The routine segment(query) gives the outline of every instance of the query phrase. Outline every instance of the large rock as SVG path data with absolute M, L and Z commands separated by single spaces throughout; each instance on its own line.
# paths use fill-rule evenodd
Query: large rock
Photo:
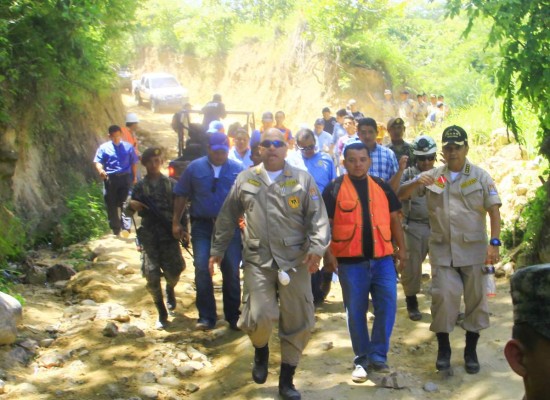
M 0 345 L 11 344 L 15 342 L 17 335 L 17 324 L 22 320 L 22 306 L 18 300 L 7 294 L 0 292 Z
M 66 281 L 70 280 L 71 277 L 76 274 L 76 272 L 71 265 L 65 264 L 56 264 L 46 270 L 46 274 L 48 282 Z

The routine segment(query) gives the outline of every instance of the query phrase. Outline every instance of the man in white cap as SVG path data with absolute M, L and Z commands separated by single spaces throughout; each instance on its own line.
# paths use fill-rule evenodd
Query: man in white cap
M 210 122 L 207 132 L 207 134 L 222 133 L 226 134 L 225 133 L 225 129 L 223 123 L 217 120 L 215 120 Z
M 382 116 L 382 121 L 387 121 L 398 116 L 398 106 L 396 102 L 393 97 L 391 90 L 387 89 L 384 92 L 384 100 L 382 104 L 381 110 Z
M 133 113 L 128 113 L 126 116 L 125 127 L 121 127 L 122 135 L 122 140 L 126 142 L 131 144 L 134 148 L 136 155 L 140 156 L 138 148 L 138 142 L 136 134 L 139 127 L 139 120 L 137 114 Z
M 353 116 L 354 119 L 357 120 L 361 118 L 364 118 L 364 114 L 360 111 L 358 110 L 357 101 L 354 99 L 350 99 L 348 102 L 348 113 Z

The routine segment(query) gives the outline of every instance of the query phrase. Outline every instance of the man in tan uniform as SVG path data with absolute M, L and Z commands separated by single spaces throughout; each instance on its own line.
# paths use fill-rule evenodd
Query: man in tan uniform
M 274 321 L 279 320 L 279 334 L 281 345 L 281 371 L 279 381 L 279 392 L 283 399 L 301 399 L 300 393 L 294 387 L 293 376 L 302 353 L 310 337 L 310 331 L 314 324 L 314 308 L 311 288 L 310 273 L 317 271 L 330 239 L 329 222 L 323 201 L 314 180 L 307 172 L 294 168 L 285 162 L 287 147 L 282 134 L 278 129 L 269 129 L 261 136 L 260 149 L 263 163 L 255 167 L 242 172 L 238 177 L 217 218 L 211 251 L 210 267 L 213 274 L 214 264 L 219 263 L 231 238 L 228 232 L 232 232 L 237 225 L 240 216 L 244 216 L 245 224 L 243 235 L 243 265 L 245 292 L 243 299 L 244 305 L 238 326 L 248 334 L 255 349 L 252 377 L 256 383 L 263 383 L 267 380 L 269 351 L 268 344 Z
M 429 329 L 436 333 L 439 345 L 436 366 L 437 370 L 446 370 L 450 368 L 451 349 L 448 334 L 453 331 L 457 316 L 460 310 L 460 297 L 464 293 L 465 315 L 462 326 L 466 331 L 466 346 L 464 351 L 465 367 L 467 373 L 476 374 L 480 368 L 476 351 L 479 331 L 489 326 L 489 315 L 482 268 L 485 264 L 493 264 L 499 261 L 500 207 L 501 203 L 494 182 L 486 171 L 470 163 L 466 158 L 469 148 L 466 133 L 462 127 L 450 126 L 445 129 L 442 136 L 443 155 L 446 165 L 425 172 L 402 186 L 398 193 L 400 199 L 426 195 L 431 233 L 429 244 L 430 261 L 432 266 L 432 323 Z M 488 246 L 487 240 L 486 217 L 489 213 L 491 238 Z

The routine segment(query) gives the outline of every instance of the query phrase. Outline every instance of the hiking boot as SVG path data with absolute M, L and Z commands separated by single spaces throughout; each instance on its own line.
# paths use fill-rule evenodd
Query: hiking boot
M 436 364 L 436 369 L 439 371 L 446 370 L 450 369 L 451 349 L 449 339 L 449 333 L 436 333 L 437 338 L 438 342 L 438 352 Z
M 382 373 L 389 373 L 390 369 L 388 365 L 384 362 L 370 362 L 368 365 L 367 369 L 371 372 Z
M 292 366 L 282 362 L 281 367 L 279 381 L 279 394 L 283 400 L 301 400 L 301 395 L 296 389 L 293 383 L 293 377 L 295 372 L 296 366 Z
M 254 362 L 252 372 L 252 376 L 255 383 L 262 384 L 266 382 L 267 378 L 268 371 L 269 349 L 268 345 L 260 348 L 255 347 L 255 351 Z
M 478 333 L 467 331 L 466 334 L 466 344 L 464 352 L 465 369 L 468 374 L 477 374 L 480 370 L 480 365 L 478 360 L 477 355 L 476 349 L 478 340 L 480 335 Z
M 352 381 L 358 383 L 362 383 L 366 381 L 368 376 L 367 372 L 363 366 L 359 364 L 358 363 L 355 367 L 354 371 L 352 373 Z
M 175 296 L 174 287 L 169 285 L 166 285 L 166 296 L 167 300 L 168 310 L 172 311 L 176 309 L 177 303 Z
M 163 303 L 162 299 L 155 302 L 155 305 L 157 309 L 159 317 L 157 322 L 155 326 L 156 326 L 157 329 L 161 329 L 159 327 L 160 325 L 162 329 L 168 325 L 168 313 L 165 306 L 164 301 Z
M 408 314 L 409 318 L 413 321 L 418 321 L 422 319 L 422 314 L 419 310 L 418 307 L 418 303 L 416 295 L 412 295 L 414 296 L 406 296 L 406 301 Z

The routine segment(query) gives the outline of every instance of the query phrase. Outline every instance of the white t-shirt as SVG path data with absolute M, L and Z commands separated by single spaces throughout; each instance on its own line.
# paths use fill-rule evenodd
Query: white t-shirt
M 213 169 L 214 175 L 215 178 L 219 178 L 222 166 L 216 166 L 210 163 Z
M 270 179 L 270 183 L 274 182 L 277 178 L 283 171 L 282 168 L 281 170 L 275 171 L 266 171 L 269 178 Z
M 457 179 L 461 172 L 456 172 L 450 171 L 450 173 L 451 181 L 453 182 Z

